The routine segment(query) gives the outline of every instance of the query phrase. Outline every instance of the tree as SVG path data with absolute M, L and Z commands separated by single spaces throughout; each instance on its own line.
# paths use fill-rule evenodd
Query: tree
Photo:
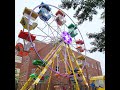
M 91 33 L 87 34 L 90 39 L 93 38 L 94 40 L 95 41 L 91 42 L 91 45 L 95 45 L 94 46 L 90 51 L 89 49 L 90 53 L 97 51 L 101 52 L 105 52 L 105 27 L 103 27 L 101 32 L 97 33 Z
M 97 14 L 97 10 L 98 8 L 101 9 L 101 8 L 104 9 L 105 7 L 105 1 L 103 0 L 61 0 L 62 4 L 59 6 L 64 9 L 68 9 L 72 8 L 77 11 L 76 12 L 73 16 L 76 18 L 77 18 L 78 22 L 78 24 L 81 24 L 85 21 L 89 19 L 89 21 L 92 21 L 93 17 L 93 15 L 96 15 Z
M 93 17 L 93 15 L 97 15 L 98 12 L 97 11 L 98 7 L 100 9 L 105 9 L 105 0 L 61 0 L 62 4 L 59 6 L 64 9 L 68 9 L 72 8 L 77 11 L 75 12 L 76 13 L 72 16 L 78 20 L 78 25 L 82 24 L 83 22 L 87 20 L 92 21 Z M 104 52 L 105 50 L 105 25 L 102 29 L 102 31 L 98 33 L 91 33 L 87 34 L 88 38 L 91 38 L 89 39 L 93 38 L 95 39 L 92 43 L 91 41 L 91 45 L 95 45 L 94 46 L 90 51 L 89 49 L 90 53 L 96 52 L 94 51 Z M 105 17 L 105 10 L 101 15 L 101 19 L 104 19 Z
M 93 39 L 95 40 L 92 42 L 91 41 L 91 45 L 95 45 L 94 46 L 91 50 L 89 50 L 90 53 L 97 52 L 95 51 L 103 52 L 104 54 L 105 50 L 105 27 L 106 26 L 102 27 L 101 32 L 97 33 L 91 33 L 87 34 L 88 36 L 88 38 Z M 103 19 L 103 23 L 104 23 L 105 17 L 105 13 L 104 11 L 101 15 L 101 19 Z

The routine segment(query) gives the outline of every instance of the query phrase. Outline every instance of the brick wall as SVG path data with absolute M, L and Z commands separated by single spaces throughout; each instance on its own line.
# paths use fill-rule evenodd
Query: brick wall
M 17 90 L 20 90 L 21 86 L 26 82 L 29 77 L 29 75 L 35 71 L 36 68 L 37 67 L 32 64 L 32 61 L 36 59 L 41 59 L 37 56 L 39 55 L 36 55 L 35 51 L 33 51 L 29 53 L 29 56 L 26 56 L 22 58 L 21 68 L 20 65 L 17 65 L 17 67 L 20 67 L 20 76 L 19 85 L 19 89 Z M 101 66 L 100 67 L 100 62 L 97 61 L 88 57 L 87 56 L 87 61 L 88 65 L 85 67 L 87 68 L 82 71 L 86 74 L 88 73 L 88 78 L 92 76 L 102 75 Z M 53 47 L 51 44 L 47 44 L 41 43 L 38 41 L 33 42 L 35 43 L 36 50 L 37 50 L 40 55 L 42 59 L 48 54 Z M 58 81 L 64 83 L 64 86 L 66 83 L 66 86 L 68 89 L 70 84 L 68 83 L 69 81 L 69 79 L 61 77 L 57 78 L 56 79 L 55 74 L 53 71 L 52 75 L 51 84 L 50 82 L 50 87 L 51 89 L 49 90 L 55 90 L 53 86 L 56 84 L 57 84 Z M 61 60 L 61 63 L 59 65 L 59 69 L 61 73 L 65 73 L 65 66 Z M 35 88 L 39 88 L 41 90 L 46 90 L 47 86 L 47 83 L 44 84 L 40 84 Z M 55 58 L 54 66 L 54 70 L 56 70 L 56 66 L 57 62 L 55 61 L 57 61 Z M 45 75 L 49 75 L 51 70 L 49 68 L 47 72 Z M 75 68 L 76 66 L 74 62 L 71 63 L 73 63 L 73 67 Z M 77 55 L 76 51 L 75 54 L 76 55 Z M 64 50 L 63 48 L 62 51 Z M 47 80 L 46 82 L 48 82 Z

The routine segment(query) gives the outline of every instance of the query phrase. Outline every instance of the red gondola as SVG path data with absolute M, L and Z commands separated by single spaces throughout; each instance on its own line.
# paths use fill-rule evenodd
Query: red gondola
M 83 52 L 84 52 L 84 49 L 81 49 L 78 51 Z
M 35 49 L 32 47 L 28 50 L 33 51 Z
M 17 56 L 21 56 L 21 57 L 29 55 L 28 54 L 28 52 L 20 51 L 19 51 Z
M 83 41 L 79 39 L 79 40 L 76 41 L 76 44 L 82 44 L 80 45 L 84 44 L 84 41 Z
M 65 14 L 60 10 L 59 9 L 56 13 L 56 20 L 57 24 L 61 26 L 65 23 L 66 23 L 66 20 L 64 20 Z
M 29 33 L 27 32 L 25 32 L 21 30 L 18 36 L 20 38 L 24 39 L 28 41 L 30 41 Z M 32 41 L 34 41 L 36 37 L 37 36 L 33 36 L 32 34 L 30 34 Z
M 59 13 L 60 15 L 65 17 L 65 14 L 60 10 L 59 9 L 56 13 L 56 17 Z
M 77 46 L 77 47 L 76 50 L 77 48 L 80 52 L 84 52 L 84 50 L 81 46 Z
M 23 44 L 21 43 L 17 43 L 15 47 L 17 51 L 22 51 L 23 49 Z
M 82 47 L 81 46 L 77 46 L 76 50 L 77 49 L 81 49 Z

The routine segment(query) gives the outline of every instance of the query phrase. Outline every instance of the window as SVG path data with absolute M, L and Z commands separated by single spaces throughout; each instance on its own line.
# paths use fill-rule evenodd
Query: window
M 27 74 L 27 72 L 23 72 L 25 73 L 22 73 L 22 77 L 26 76 Z
M 65 74 L 67 72 L 66 69 L 67 68 L 64 68 Z
M 70 57 L 72 61 L 73 63 L 74 61 L 74 59 L 71 55 Z
M 24 61 L 23 65 L 24 63 L 24 66 L 28 63 L 29 59 L 29 57 L 25 57 Z
M 59 66 L 56 66 L 56 71 L 59 71 Z
M 34 73 L 36 69 L 37 68 L 33 68 L 32 70 L 31 68 L 31 73 Z
M 97 70 L 97 65 L 96 68 Z
M 29 58 L 26 58 L 25 63 L 28 63 Z
M 84 75 L 86 77 L 87 77 L 85 72 Z
M 24 68 L 22 63 L 21 67 Z
M 101 67 L 99 65 L 99 70 L 101 70 Z
M 90 67 L 89 63 L 87 63 L 87 66 Z
M 89 73 L 89 80 L 91 76 Z
M 27 58 L 26 63 L 28 63 L 28 59 Z
M 83 64 L 82 60 L 77 60 L 77 61 L 79 65 L 82 64 Z
M 20 69 L 19 68 L 15 68 L 15 75 L 18 79 L 20 74 Z
M 15 55 L 19 54 L 18 53 L 18 52 L 15 48 Z
M 18 56 L 15 55 L 15 62 L 20 63 L 22 62 L 22 57 Z
M 27 74 L 27 72 L 24 72 L 24 76 L 28 75 Z
M 94 68 L 94 65 L 92 63 L 92 68 Z
M 51 71 L 47 71 L 46 74 L 46 75 L 50 75 Z

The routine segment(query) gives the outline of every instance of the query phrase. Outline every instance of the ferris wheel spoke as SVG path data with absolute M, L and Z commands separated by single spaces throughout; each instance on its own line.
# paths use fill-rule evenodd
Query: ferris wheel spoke
M 57 31 L 59 28 L 60 32 L 62 32 L 58 24 L 57 24 L 56 28 L 57 26 Z M 55 21 L 56 17 L 53 13 L 52 15 L 54 18 Z M 56 23 L 57 23 L 57 22 L 56 21 Z
M 72 61 L 70 56 L 70 52 L 68 50 L 69 46 L 67 49 L 68 58 L 70 65 L 72 69 L 73 76 L 76 83 L 76 86 L 77 90 L 80 90 L 79 87 L 76 75 L 74 71 L 74 68 L 71 61 Z
M 33 34 L 34 36 L 38 36 L 43 37 L 43 39 L 39 41 L 43 42 L 47 39 L 49 39 L 50 42 L 51 40 L 48 36 L 40 35 Z M 52 34 L 53 33 L 49 34 L 52 35 Z M 52 37 L 51 36 L 51 38 L 52 38 Z
M 62 33 L 62 32 L 59 25 L 57 23 L 56 21 L 57 27 L 57 31 L 59 27 L 60 33 Z M 52 15 L 55 21 L 56 17 L 52 12 Z
M 53 40 L 54 37 L 50 36 L 54 33 L 52 33 L 49 35 L 44 32 L 40 29 L 38 30 L 42 31 L 45 35 L 48 35 L 43 38 L 45 39 L 39 40 L 44 42 L 48 41 L 46 40 L 49 39 L 48 42 L 48 43 L 52 40 Z
M 55 36 L 53 32 L 50 27 L 48 27 L 52 33 L 53 37 L 54 39 L 55 37 Z
M 52 39 L 53 38 L 44 32 L 38 27 L 37 28 L 50 38 Z
M 67 60 L 68 60 L 67 58 L 66 63 L 66 64 L 71 71 L 71 68 Z M 63 57 L 65 57 L 65 53 L 62 52 Z M 68 57 L 67 54 L 66 52 L 66 57 Z M 65 60 L 65 59 L 64 58 L 64 60 Z
M 64 60 L 66 71 L 67 74 L 67 63 L 68 65 L 67 59 L 68 55 L 67 57 L 67 51 L 66 44 L 65 44 L 64 57 L 65 59 Z
M 56 32 L 61 36 L 57 30 L 56 30 L 46 22 L 49 27 L 51 27 L 51 29 L 52 29 Z
M 46 25 L 40 30 L 44 30 L 48 25 L 45 23 Z M 52 24 L 55 20 L 53 20 L 48 24 Z
M 32 34 L 35 36 L 47 37 L 49 36 L 40 35 Z
M 56 20 L 56 16 L 52 13 L 52 10 L 51 13 L 52 17 L 55 21 Z
M 58 38 L 58 33 L 60 36 L 59 32 L 57 31 L 56 30 L 58 30 L 58 26 L 54 26 L 50 24 L 47 22 L 45 23 L 49 26 L 47 27 L 50 27 L 52 33 L 52 29 L 57 32 L 57 36 Z M 56 15 L 55 17 L 51 11 L 54 21 L 55 21 L 56 17 Z M 53 27 L 57 27 L 57 29 L 55 30 Z

